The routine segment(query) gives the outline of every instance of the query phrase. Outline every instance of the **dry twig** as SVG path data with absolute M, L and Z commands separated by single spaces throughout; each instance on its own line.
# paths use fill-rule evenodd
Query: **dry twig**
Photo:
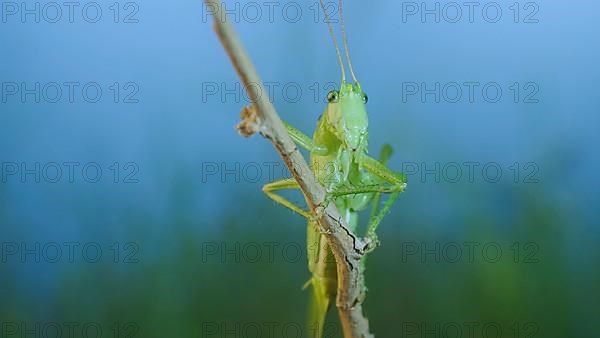
M 336 260 L 338 281 L 336 302 L 345 338 L 370 338 L 375 337 L 370 333 L 368 319 L 363 315 L 362 304 L 365 297 L 364 277 L 360 262 L 368 246 L 368 242 L 357 236 L 347 227 L 333 203 L 327 206 L 323 212 L 317 212 L 317 208 L 325 201 L 325 189 L 319 184 L 305 160 L 292 140 L 268 97 L 260 94 L 267 92 L 250 59 L 222 10 L 222 3 L 214 0 L 205 0 L 215 19 L 214 28 L 229 57 L 251 98 L 253 106 L 242 110 L 242 122 L 237 126 L 240 133 L 245 136 L 258 132 L 273 143 L 277 151 L 299 185 L 307 201 L 309 208 L 316 214 L 321 215 L 318 221 L 330 245 Z

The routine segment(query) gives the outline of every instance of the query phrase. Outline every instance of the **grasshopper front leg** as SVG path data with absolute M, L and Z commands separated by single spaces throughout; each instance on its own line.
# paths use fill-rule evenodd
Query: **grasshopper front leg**
M 312 153 L 319 155 L 325 155 L 329 152 L 326 146 L 315 144 L 313 140 L 302 132 L 291 125 L 284 121 L 284 124 L 293 141 L 299 145 Z

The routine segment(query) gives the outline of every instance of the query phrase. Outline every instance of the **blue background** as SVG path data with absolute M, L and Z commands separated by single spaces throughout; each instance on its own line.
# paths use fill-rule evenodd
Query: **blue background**
M 240 138 L 233 128 L 246 101 L 238 79 L 211 26 L 211 17 L 202 1 L 119 2 L 118 24 L 112 2 L 97 1 L 102 13 L 96 24 L 77 7 L 71 24 L 65 8 L 57 23 L 48 22 L 49 16 L 10 14 L 8 2 L 2 2 L 0 70 L 0 157 L 3 179 L 0 185 L 0 242 L 35 247 L 35 243 L 97 243 L 104 255 L 97 264 L 63 257 L 54 263 L 19 254 L 3 256 L 0 266 L 0 322 L 99 322 L 107 333 L 114 323 L 136 323 L 136 337 L 209 336 L 206 324 L 303 323 L 307 294 L 299 289 L 308 277 L 305 260 L 267 259 L 235 261 L 231 256 L 207 255 L 207 245 L 233 247 L 266 242 L 304 246 L 305 221 L 267 199 L 259 188 L 270 180 L 285 175 L 271 145 L 260 137 Z M 535 323 L 537 337 L 591 337 L 597 330 L 600 272 L 598 268 L 598 134 L 600 98 L 597 87 L 600 76 L 596 1 L 518 2 L 520 10 L 516 23 L 512 3 L 497 2 L 503 13 L 495 24 L 481 13 L 482 1 L 469 22 L 466 6 L 456 24 L 447 2 L 440 2 L 440 16 L 406 13 L 414 3 L 393 1 L 346 1 L 344 11 L 354 69 L 368 96 L 370 150 L 375 155 L 385 142 L 396 149 L 389 166 L 398 170 L 420 167 L 409 175 L 409 186 L 380 227 L 381 246 L 369 261 L 367 277 L 370 293 L 365 306 L 373 331 L 383 337 L 397 336 L 406 322 L 430 325 L 467 322 L 500 323 L 507 338 L 514 323 Z M 332 44 L 316 2 L 279 2 L 270 18 L 265 2 L 224 2 L 234 13 L 234 24 L 261 77 L 275 87 L 272 98 L 281 117 L 310 135 L 323 108 L 330 81 L 339 83 L 340 74 Z M 430 246 L 469 242 L 500 242 L 505 254 L 500 263 L 440 260 L 406 256 L 404 243 Z M 414 83 L 427 85 L 478 82 L 473 102 L 468 101 L 465 85 L 459 102 L 405 92 Z M 71 103 L 65 90 L 56 104 L 31 95 L 7 94 L 12 83 L 32 88 L 50 83 L 79 82 Z M 57 162 L 64 170 L 55 184 L 42 175 L 6 174 L 10 166 L 24 164 L 29 169 Z M 98 183 L 77 171 L 71 182 L 63 162 L 92 163 L 103 170 Z M 513 244 L 534 243 L 536 262 L 524 263 L 508 259 Z M 464 170 L 456 182 L 438 168 L 439 180 L 423 171 L 437 167 L 455 163 Z M 98 84 L 103 91 L 98 103 L 87 103 L 80 90 L 86 82 Z M 487 102 L 480 90 L 485 83 L 496 83 L 503 91 L 498 103 Z M 134 261 L 113 263 L 114 242 L 122 255 L 133 242 Z M 503 171 L 497 183 L 479 170 L 490 162 Z M 478 162 L 473 180 L 468 180 L 466 162 Z M 341 336 L 333 316 L 330 336 Z M 521 90 L 517 102 L 513 98 L 515 81 Z M 536 87 L 533 104 L 523 100 Z M 122 102 L 135 88 L 134 102 Z M 520 176 L 515 180 L 513 163 L 518 162 Z M 337 19 L 338 9 L 332 2 L 332 19 Z M 114 82 L 121 89 L 114 103 Z M 535 170 L 532 182 L 524 176 Z M 268 165 L 278 168 L 271 176 Z

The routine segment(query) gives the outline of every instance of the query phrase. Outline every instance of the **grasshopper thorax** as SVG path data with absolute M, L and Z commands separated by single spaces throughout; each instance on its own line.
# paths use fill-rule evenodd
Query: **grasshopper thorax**
M 339 91 L 330 91 L 328 95 L 328 104 L 326 113 L 329 128 L 348 151 L 352 153 L 354 157 L 365 152 L 367 147 L 367 140 L 368 118 L 366 108 L 366 104 L 368 100 L 367 95 L 364 93 L 359 84 L 351 84 L 344 81 Z

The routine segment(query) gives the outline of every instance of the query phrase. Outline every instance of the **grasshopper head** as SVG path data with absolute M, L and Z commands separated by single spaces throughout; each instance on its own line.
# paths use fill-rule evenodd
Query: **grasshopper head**
M 359 84 L 350 84 L 343 81 L 340 91 L 335 90 L 328 93 L 327 119 L 333 132 L 351 154 L 353 158 L 367 150 L 367 138 L 368 118 L 366 108 L 367 96 L 362 90 Z

